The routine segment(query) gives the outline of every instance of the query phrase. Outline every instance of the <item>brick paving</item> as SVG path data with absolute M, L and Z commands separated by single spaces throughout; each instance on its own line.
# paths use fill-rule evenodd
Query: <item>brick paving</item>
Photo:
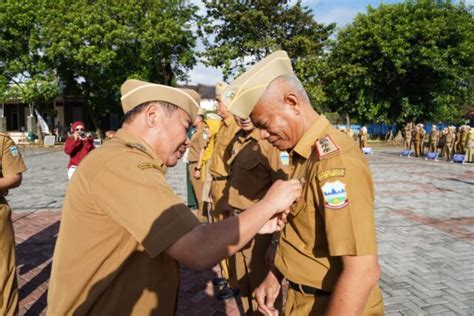
M 374 175 L 376 190 L 376 216 L 380 261 L 382 268 L 382 277 L 380 285 L 383 290 L 387 315 L 474 315 L 474 165 L 427 161 L 417 158 L 402 158 L 398 156 L 398 148 L 375 148 L 375 154 L 367 157 Z M 18 260 L 18 273 L 20 293 L 20 315 L 41 315 L 45 313 L 47 288 L 55 239 L 59 228 L 60 212 L 67 184 L 66 167 L 67 158 L 60 148 L 47 149 L 27 149 L 23 151 L 29 171 L 25 173 L 23 185 L 19 188 L 11 191 L 8 199 L 14 211 L 13 217 L 16 235 Z M 224 302 L 216 300 L 210 280 L 218 274 L 218 268 L 195 272 L 183 267 L 177 315 L 240 315 L 238 303 L 234 300 Z M 185 172 L 184 166 L 180 164 L 169 171 L 168 178 L 174 188 L 180 196 L 186 197 L 186 190 L 183 179 Z

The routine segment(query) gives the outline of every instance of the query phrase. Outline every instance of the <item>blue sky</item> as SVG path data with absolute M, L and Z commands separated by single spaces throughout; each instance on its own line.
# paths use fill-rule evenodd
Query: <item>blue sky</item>
M 302 3 L 311 8 L 317 22 L 326 24 L 335 22 L 339 28 L 351 22 L 358 13 L 365 13 L 368 5 L 375 7 L 378 7 L 382 3 L 396 3 L 402 1 L 392 0 L 317 0 L 303 0 Z M 222 80 L 222 75 L 219 69 L 206 67 L 199 62 L 190 73 L 189 79 L 190 79 L 189 83 L 195 84 L 199 83 L 204 84 L 215 84 L 217 81 Z M 193 0 L 191 1 L 203 9 L 203 3 L 199 0 Z M 466 0 L 465 4 L 474 4 L 474 0 Z

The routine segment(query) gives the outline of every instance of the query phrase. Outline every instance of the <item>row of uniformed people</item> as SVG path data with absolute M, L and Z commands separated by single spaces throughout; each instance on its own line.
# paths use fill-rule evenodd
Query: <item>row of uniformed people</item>
M 256 308 L 263 314 L 276 314 L 283 276 L 290 282 L 285 311 L 285 315 L 337 315 L 351 313 L 370 315 L 383 315 L 383 300 L 377 284 L 380 275 L 375 234 L 373 182 L 367 162 L 355 142 L 335 129 L 324 116 L 315 112 L 303 87 L 294 74 L 287 53 L 279 51 L 262 60 L 236 79 L 219 94 L 222 109 L 230 112 L 224 119 L 215 140 L 213 152 L 206 164 L 211 181 L 212 216 L 221 220 L 203 226 L 169 187 L 164 176 L 166 168 L 175 165 L 189 143 L 185 134 L 197 112 L 198 98 L 190 91 L 134 80 L 127 80 L 122 87 L 122 104 L 125 116 L 123 125 L 114 138 L 85 158 L 68 187 L 54 257 L 48 300 L 48 314 L 143 314 L 172 315 L 175 310 L 179 276 L 177 261 L 200 270 L 234 254 L 228 275 L 242 290 L 248 313 L 254 313 Z M 267 249 L 274 250 L 276 260 L 263 264 Z M 288 181 L 273 181 L 288 177 Z
M 462 125 L 456 130 L 456 126 L 449 126 L 440 131 L 438 130 L 436 125 L 432 125 L 432 129 L 428 134 L 424 129 L 424 125 L 420 123 L 415 125 L 412 123 L 407 123 L 404 128 L 404 144 L 406 149 L 410 149 L 414 148 L 416 157 L 423 156 L 425 147 L 427 147 L 429 152 L 439 152 L 441 156 L 449 161 L 452 158 L 453 154 L 466 154 L 469 161 L 472 161 L 472 154 L 470 154 L 474 145 L 473 140 L 470 140 L 472 128 L 467 125 Z

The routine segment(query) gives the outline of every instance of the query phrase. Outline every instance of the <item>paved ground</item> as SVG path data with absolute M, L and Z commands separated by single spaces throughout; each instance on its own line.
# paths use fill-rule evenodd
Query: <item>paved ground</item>
M 375 148 L 375 154 L 368 157 L 374 176 L 376 191 L 376 214 L 380 260 L 383 272 L 381 283 L 388 315 L 474 315 L 474 165 L 465 165 L 426 161 L 414 158 L 399 158 L 397 148 Z M 24 182 L 21 187 L 10 192 L 9 199 L 11 205 L 15 210 L 13 219 L 16 231 L 18 255 L 18 269 L 21 304 L 20 315 L 33 315 L 44 314 L 46 307 L 46 293 L 55 238 L 59 227 L 60 211 L 67 184 L 66 168 L 67 158 L 60 148 L 46 150 L 28 149 L 23 150 L 29 170 L 24 176 Z M 239 315 L 238 304 L 233 300 L 224 303 L 214 299 L 210 281 L 217 273 L 217 268 L 195 273 L 183 267 L 178 309 L 178 315 Z M 184 170 L 182 164 L 169 170 L 169 179 L 179 194 L 185 198 L 186 192 L 183 180 Z

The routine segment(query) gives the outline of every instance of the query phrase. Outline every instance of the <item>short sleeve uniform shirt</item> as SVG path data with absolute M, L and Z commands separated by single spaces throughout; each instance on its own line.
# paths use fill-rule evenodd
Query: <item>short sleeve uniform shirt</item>
M 124 130 L 119 130 L 114 138 L 87 156 L 82 162 L 69 185 L 65 200 L 59 233 L 54 255 L 52 273 L 48 298 L 48 315 L 78 314 L 105 315 L 174 315 L 179 279 L 179 268 L 177 262 L 163 252 L 178 239 L 200 223 L 172 190 L 165 180 L 165 166 L 142 142 Z
M 332 127 L 325 117 L 321 116 L 317 119 L 290 153 L 291 164 L 294 169 L 291 178 L 305 180 L 302 195 L 293 206 L 288 217 L 288 223 L 283 230 L 275 261 L 277 268 L 290 280 L 298 284 L 308 285 L 328 291 L 332 291 L 342 270 L 341 255 L 373 255 L 377 253 L 374 218 L 374 192 L 371 174 L 365 158 L 355 144 L 348 136 Z

